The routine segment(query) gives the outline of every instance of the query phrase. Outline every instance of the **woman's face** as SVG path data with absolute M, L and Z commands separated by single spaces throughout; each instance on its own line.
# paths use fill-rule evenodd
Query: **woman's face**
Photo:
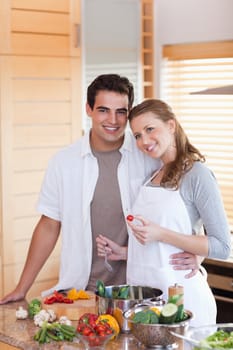
M 175 159 L 176 153 L 175 141 L 174 137 L 175 131 L 175 121 L 171 120 L 164 122 L 155 114 L 151 112 L 147 112 L 132 119 L 130 123 L 131 128 L 137 143 L 138 148 L 143 152 L 153 158 L 158 158 L 162 160 L 164 164 L 168 163 Z

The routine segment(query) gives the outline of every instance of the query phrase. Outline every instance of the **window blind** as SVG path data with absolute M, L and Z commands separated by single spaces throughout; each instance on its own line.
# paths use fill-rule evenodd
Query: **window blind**
M 231 229 L 233 232 L 233 95 L 210 95 L 202 94 L 192 95 L 191 93 L 206 89 L 233 84 L 233 57 L 232 42 L 216 43 L 207 43 L 205 48 L 205 44 L 183 45 L 164 47 L 163 53 L 162 70 L 162 81 L 161 98 L 167 102 L 172 108 L 191 141 L 206 157 L 206 163 L 214 172 L 219 184 Z
M 102 64 L 88 64 L 86 65 L 85 86 L 85 90 L 86 92 L 89 85 L 98 75 L 103 74 L 110 74 L 112 73 L 127 77 L 132 83 L 134 87 L 134 104 L 139 103 L 140 93 L 138 83 L 139 79 L 137 62 L 132 62 L 128 63 L 124 63 L 112 64 L 108 63 Z M 91 123 L 90 118 L 87 118 L 85 112 L 83 112 L 84 118 L 83 122 L 85 133 L 90 129 Z M 86 94 L 85 96 L 85 102 L 86 100 Z

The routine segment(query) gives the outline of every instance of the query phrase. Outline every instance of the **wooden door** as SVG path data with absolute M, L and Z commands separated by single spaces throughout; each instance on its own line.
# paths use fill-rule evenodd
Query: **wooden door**
M 1 24 L 0 41 L 0 85 L 1 159 L 1 250 L 0 257 L 2 269 L 2 278 L 0 283 L 2 295 L 10 291 L 17 283 L 24 264 L 33 229 L 39 217 L 35 210 L 36 203 L 42 180 L 49 158 L 60 148 L 72 142 L 81 135 L 81 67 L 80 48 L 78 36 L 80 23 L 80 5 L 78 0 L 39 0 L 35 1 L 27 0 L 3 0 L 0 5 L 0 20 Z M 42 290 L 52 286 L 58 278 L 59 252 L 59 242 L 57 247 L 36 280 L 28 295 L 39 295 Z

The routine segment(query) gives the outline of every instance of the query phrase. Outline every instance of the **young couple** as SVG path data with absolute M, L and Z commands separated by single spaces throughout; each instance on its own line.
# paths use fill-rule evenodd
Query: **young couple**
M 88 87 L 86 110 L 92 121 L 91 131 L 75 143 L 58 152 L 51 160 L 45 175 L 37 206 L 41 217 L 34 231 L 25 266 L 15 289 L 1 300 L 1 304 L 24 298 L 42 267 L 51 253 L 61 232 L 62 245 L 59 280 L 57 284 L 43 295 L 48 294 L 54 290 L 71 288 L 95 290 L 96 279 L 102 279 L 106 285 L 130 283 L 145 284 L 163 288 L 165 295 L 168 286 L 176 282 L 185 284 L 185 300 L 191 292 L 194 299 L 201 303 L 196 319 L 211 310 L 210 319 L 199 320 L 203 323 L 215 323 L 216 311 L 215 302 L 204 276 L 199 271 L 198 256 L 224 259 L 228 257 L 231 247 L 229 230 L 219 191 L 213 175 L 202 163 L 203 157 L 189 142 L 176 119 L 166 104 L 157 100 L 146 101 L 131 110 L 134 98 L 133 87 L 127 78 L 114 74 L 98 76 Z M 102 257 L 106 243 L 113 268 L 113 273 L 106 270 Z M 126 223 L 127 214 L 134 214 L 138 222 Z M 125 131 L 130 110 L 130 123 L 133 133 Z M 207 234 L 202 236 L 198 234 L 203 223 Z M 194 312 L 194 305 L 184 306 Z M 161 273 L 165 276 L 165 281 L 160 281 Z M 186 278 L 184 270 L 191 270 Z M 128 257 L 126 278 L 126 256 Z M 145 178 L 149 178 L 148 182 L 144 184 Z M 203 294 L 198 292 L 202 286 Z

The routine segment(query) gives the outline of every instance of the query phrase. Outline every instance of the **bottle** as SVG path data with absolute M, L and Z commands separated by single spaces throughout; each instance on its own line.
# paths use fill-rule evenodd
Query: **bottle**
M 183 286 L 177 284 L 177 283 L 173 284 L 175 285 L 169 286 L 168 291 L 168 303 L 172 303 L 177 305 L 178 307 L 178 311 L 176 317 L 176 322 L 179 322 L 183 320 L 185 316 L 184 313 L 184 290 Z

